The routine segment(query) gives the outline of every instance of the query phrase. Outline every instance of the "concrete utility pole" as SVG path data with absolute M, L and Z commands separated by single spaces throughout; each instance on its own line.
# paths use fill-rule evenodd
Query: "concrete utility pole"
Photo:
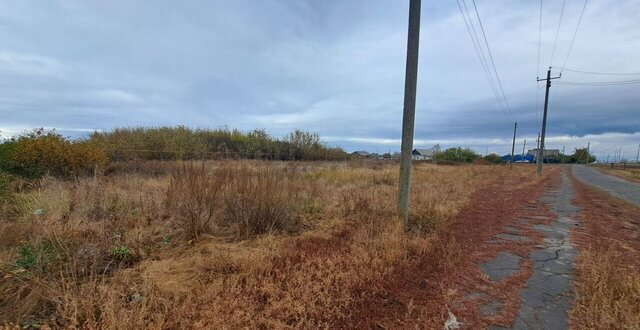
M 524 139 L 523 148 L 522 155 L 522 159 L 524 159 L 526 146 L 526 139 Z
M 402 135 L 398 197 L 398 208 L 405 228 L 408 228 L 409 205 L 409 201 L 411 174 L 411 167 L 414 131 L 415 108 L 419 49 L 419 43 L 421 0 L 410 0 L 409 11 L 407 50 L 405 81 L 404 103 L 402 129 Z
M 536 146 L 536 150 L 540 148 L 540 134 L 539 132 L 537 137 L 536 144 L 537 142 Z
M 513 167 L 514 157 L 515 146 L 515 142 L 517 129 L 517 122 L 515 122 L 514 125 L 514 129 L 512 147 L 511 156 L 510 169 L 514 168 Z
M 588 142 L 586 153 L 587 153 L 587 157 L 586 164 L 588 165 L 590 161 L 590 142 Z
M 537 81 L 546 81 L 546 86 L 544 108 L 542 126 L 540 137 L 540 141 L 538 151 L 538 156 L 536 160 L 537 166 L 537 175 L 540 176 L 542 175 L 542 165 L 543 161 L 542 158 L 544 154 L 544 150 L 545 146 L 544 144 L 545 140 L 546 127 L 548 107 L 549 90 L 551 86 L 551 80 L 560 78 L 560 76 L 551 78 L 551 67 L 549 67 L 546 79 L 537 79 Z
M 639 163 L 640 155 L 640 145 L 639 143 L 638 148 L 636 159 L 636 164 Z

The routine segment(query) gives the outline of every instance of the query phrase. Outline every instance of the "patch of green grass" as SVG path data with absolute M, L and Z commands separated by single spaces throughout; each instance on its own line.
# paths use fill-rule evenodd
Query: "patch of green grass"
M 130 259 L 132 255 L 130 248 L 124 245 L 117 245 L 112 248 L 110 254 L 113 258 L 122 261 Z
M 14 263 L 17 267 L 28 270 L 43 269 L 50 260 L 53 255 L 54 251 L 52 246 L 50 243 L 46 243 L 39 245 L 32 245 L 27 243 L 23 243 L 18 249 L 18 256 Z

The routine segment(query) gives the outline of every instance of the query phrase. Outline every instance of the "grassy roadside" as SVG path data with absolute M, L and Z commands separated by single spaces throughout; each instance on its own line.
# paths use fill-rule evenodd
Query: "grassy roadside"
M 224 328 L 251 327 L 328 327 L 349 316 L 350 309 L 379 288 L 375 286 L 401 265 L 433 248 L 431 244 L 435 231 L 458 213 L 476 189 L 510 174 L 499 166 L 448 166 L 418 165 L 415 169 L 412 196 L 414 231 L 406 233 L 397 224 L 395 216 L 396 166 L 380 163 L 302 163 L 238 162 L 207 162 L 203 167 L 180 163 L 162 162 L 116 164 L 106 176 L 69 181 L 46 178 L 31 186 L 14 189 L 10 204 L 0 221 L 0 269 L 3 279 L 0 288 L 0 319 L 24 326 L 90 327 L 117 328 L 167 327 L 173 328 L 190 326 Z
M 579 256 L 577 257 L 575 286 L 576 298 L 571 314 L 571 326 L 580 329 L 640 329 L 640 224 L 637 219 L 640 208 L 612 197 L 604 192 L 573 179 L 576 195 L 575 202 L 581 209 L 579 217 L 583 225 L 575 230 L 576 244 L 579 250 Z
M 620 178 L 633 182 L 640 183 L 640 167 L 630 165 L 629 168 L 625 169 L 618 167 L 613 168 L 607 165 L 601 166 L 595 166 L 595 168 L 607 174 L 613 175 Z

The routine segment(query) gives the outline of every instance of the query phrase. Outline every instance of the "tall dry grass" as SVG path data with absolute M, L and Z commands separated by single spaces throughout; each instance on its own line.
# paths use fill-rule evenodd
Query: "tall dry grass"
M 0 319 L 23 325 L 100 328 L 191 327 L 233 328 L 246 327 L 329 327 L 348 317 L 350 308 L 364 302 L 379 289 L 375 286 L 399 266 L 431 248 L 430 238 L 468 202 L 474 189 L 508 174 L 499 167 L 418 165 L 414 171 L 411 218 L 417 231 L 406 233 L 396 219 L 395 203 L 397 172 L 395 165 L 369 162 L 343 163 L 208 162 L 204 164 L 177 164 L 164 172 L 149 174 L 139 171 L 145 167 L 137 164 L 134 171 L 116 171 L 106 176 L 69 182 L 52 179 L 43 180 L 34 188 L 12 194 L 21 203 L 15 215 L 0 220 L 0 268 L 3 280 L 0 286 Z
M 640 274 L 638 269 L 634 269 L 628 265 L 620 262 L 619 253 L 613 250 L 605 251 L 584 250 L 578 258 L 578 278 L 576 290 L 577 294 L 572 314 L 578 328 L 585 329 L 640 329 Z

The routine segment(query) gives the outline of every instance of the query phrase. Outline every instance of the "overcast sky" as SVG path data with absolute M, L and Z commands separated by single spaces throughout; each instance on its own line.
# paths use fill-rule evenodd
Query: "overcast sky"
M 296 128 L 318 132 L 327 144 L 343 146 L 348 151 L 359 149 L 384 152 L 398 150 L 401 131 L 408 0 L 318 0 L 132 1 L 128 0 L 82 1 L 0 0 L 0 131 L 5 137 L 35 127 L 55 128 L 67 136 L 78 136 L 93 131 L 125 126 L 183 125 L 216 128 L 223 126 L 245 130 L 262 128 L 279 137 Z M 552 54 L 563 0 L 546 0 L 543 7 L 540 73 L 538 67 L 539 1 L 475 0 L 511 112 L 512 118 L 496 100 L 470 38 L 455 0 L 423 1 L 423 5 L 415 137 L 415 146 L 471 147 L 479 152 L 509 153 L 514 119 L 519 122 L 518 145 L 520 152 L 525 138 L 528 146 L 534 144 L 542 116 L 543 85 L 536 85 L 536 75 L 544 76 L 550 63 L 559 74 L 577 25 L 584 0 L 567 0 L 552 61 Z M 592 150 L 602 158 L 621 146 L 627 157 L 633 160 L 640 140 L 640 84 L 597 87 L 554 85 L 551 91 L 546 147 L 572 150 L 591 141 Z M 590 0 L 565 68 L 595 72 L 640 73 L 640 0 Z M 640 76 L 604 76 L 563 71 L 561 82 L 580 82 L 640 79 Z M 473 3 L 466 1 L 474 18 Z

